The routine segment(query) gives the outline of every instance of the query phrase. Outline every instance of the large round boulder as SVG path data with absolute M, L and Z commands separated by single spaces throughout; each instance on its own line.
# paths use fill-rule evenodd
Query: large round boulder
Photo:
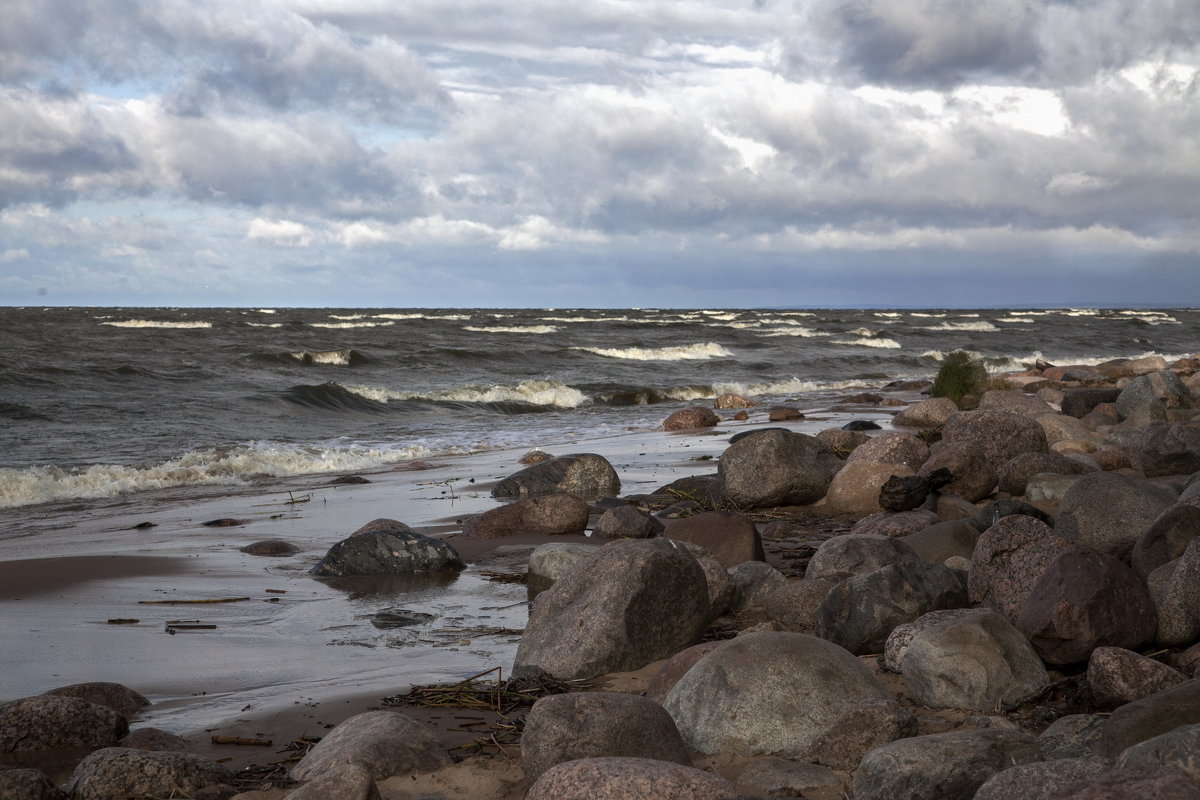
M 663 539 L 615 541 L 587 560 L 587 568 L 570 571 L 535 599 L 514 661 L 513 676 L 536 676 L 545 673 L 564 680 L 593 677 L 607 672 L 637 669 L 653 661 L 664 659 L 698 641 L 709 619 L 710 605 L 704 570 L 684 546 Z
M 74 697 L 43 695 L 15 700 L 0 705 L 0 753 L 19 753 L 31 751 L 63 750 L 114 746 L 129 731 L 126 718 L 111 708 Z
M 1013 413 L 1035 419 L 1055 411 L 1043 400 L 1025 393 L 1006 389 L 985 391 L 980 398 L 978 408 L 982 410 Z
M 1103 552 L 1120 559 L 1128 558 L 1139 537 L 1146 532 L 1163 511 L 1176 502 L 1176 493 L 1163 487 L 1115 473 L 1102 472 L 1085 475 L 1068 489 L 1059 506 L 1055 527 L 1056 532 L 1066 540 Z
M 763 561 L 765 557 L 762 542 L 753 520 L 746 516 L 732 511 L 711 511 L 671 521 L 666 526 L 664 536 L 673 540 L 693 543 L 704 548 L 728 568 L 747 561 Z
M 765 430 L 732 443 L 721 456 L 719 466 L 728 500 L 736 506 L 750 508 L 814 503 L 825 495 L 834 476 L 843 464 L 840 458 L 815 437 L 783 430 Z
M 1139 743 L 1170 732 L 1182 726 L 1200 724 L 1200 679 L 1192 679 L 1170 688 L 1122 705 L 1115 709 L 1101 727 L 1101 751 L 1110 758 L 1116 758 L 1127 749 Z
M 915 471 L 929 458 L 929 448 L 921 439 L 911 434 L 895 431 L 880 433 L 852 451 L 847 459 L 847 463 L 853 463 L 857 461 L 867 461 L 881 464 L 904 465 Z
M 1195 473 L 1200 470 L 1200 425 L 1193 421 L 1189 423 L 1158 423 L 1145 426 L 1136 438 L 1131 449 L 1131 461 L 1149 477 Z
M 620 480 L 614 468 L 608 460 L 598 454 L 584 453 L 559 456 L 530 466 L 498 482 L 490 494 L 498 498 L 534 496 L 556 492 L 565 492 L 588 497 L 616 496 L 620 491 Z
M 455 549 L 446 541 L 417 533 L 401 523 L 395 523 L 399 528 L 379 528 L 356 533 L 332 546 L 324 558 L 309 571 L 317 577 L 337 577 L 400 574 L 415 572 L 453 571 L 465 569 L 465 565 Z
M 896 415 L 893 420 L 894 425 L 918 429 L 926 429 L 935 430 L 943 426 L 948 419 L 959 410 L 953 400 L 946 398 L 931 398 L 905 408 Z
M 827 580 L 836 582 L 855 575 L 870 573 L 890 564 L 917 563 L 923 560 L 901 539 L 884 536 L 864 534 L 843 534 L 831 537 L 821 544 L 811 558 L 806 569 L 805 578 Z
M 943 486 L 942 491 L 973 503 L 990 495 L 997 486 L 997 472 L 982 446 L 977 442 L 965 440 L 954 442 L 939 442 L 932 447 L 930 457 L 919 469 L 920 474 L 928 475 L 939 469 L 948 469 L 954 477 L 953 481 Z
M 1033 476 L 1040 473 L 1050 473 L 1064 475 L 1079 475 L 1098 471 L 1097 467 L 1057 453 L 1024 453 L 1013 457 L 1004 463 L 998 471 L 998 487 L 1000 491 L 1016 496 L 1023 496 L 1026 492 L 1026 485 Z
M 432 772 L 453 762 L 432 731 L 421 723 L 398 712 L 381 710 L 360 713 L 338 724 L 291 769 L 291 778 L 301 781 L 310 780 L 342 764 L 358 764 L 368 769 L 374 779 L 381 780 L 398 775 L 407 775 L 417 772 Z
M 1186 502 L 1180 502 L 1165 509 L 1135 543 L 1131 555 L 1131 562 L 1138 575 L 1145 579 L 1157 568 L 1173 560 L 1181 557 L 1193 539 L 1200 537 L 1200 507 Z
M 669 432 L 714 427 L 720 422 L 719 416 L 711 409 L 697 406 L 678 410 L 669 415 L 662 424 L 662 429 Z
M 971 560 L 968 581 L 969 602 L 990 607 L 1015 623 L 1028 596 L 1049 564 L 1059 553 L 1070 545 L 1043 522 L 1030 516 L 1014 514 L 1002 518 L 979 535 Z
M 205 790 L 212 792 L 215 787 L 225 786 L 225 796 L 232 792 L 233 774 L 220 764 L 196 755 L 176 752 L 150 751 L 112 747 L 90 753 L 77 767 L 71 779 L 70 796 L 76 800 L 110 800 L 129 797 L 193 797 Z
M 880 504 L 880 491 L 894 477 L 905 477 L 913 475 L 913 470 L 904 465 L 886 464 L 862 460 L 847 463 L 832 479 L 826 495 L 826 503 L 834 509 L 848 514 L 865 515 L 877 513 L 883 510 Z
M 656 800 L 734 800 L 740 796 L 736 786 L 718 775 L 688 766 L 647 758 L 617 757 L 596 757 L 565 762 L 548 769 L 529 788 L 524 800 L 632 800 L 636 798 L 652 798 Z
M 143 708 L 150 705 L 150 701 L 142 694 L 121 684 L 110 682 L 89 682 L 56 688 L 48 691 L 43 694 L 66 697 L 74 697 L 108 707 L 128 718 L 139 712 Z
M 961 411 L 952 416 L 942 428 L 943 441 L 950 443 L 962 441 L 971 441 L 979 445 L 991 466 L 998 471 L 1007 460 L 1024 452 L 1048 452 L 1048 444 L 1044 429 L 1034 420 L 1019 414 L 1001 411 L 976 410 L 972 411 Z
M 741 635 L 702 657 L 675 685 L 664 702 L 687 744 L 704 753 L 734 753 L 742 756 L 769 755 L 810 760 L 809 755 L 823 750 L 823 739 L 838 729 L 838 723 L 865 705 L 892 704 L 891 696 L 865 665 L 844 649 L 816 637 L 786 632 L 763 632 Z M 896 706 L 893 726 L 879 724 L 872 733 L 878 737 L 869 747 L 895 737 L 909 722 Z
M 553 493 L 523 499 L 494 508 L 464 520 L 463 533 L 467 538 L 492 539 L 521 534 L 532 535 L 549 535 L 582 534 L 588 525 L 589 513 L 588 503 L 576 495 L 565 493 Z

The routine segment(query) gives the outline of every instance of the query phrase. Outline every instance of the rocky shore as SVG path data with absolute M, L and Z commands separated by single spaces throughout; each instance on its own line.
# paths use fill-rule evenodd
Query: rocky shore
M 595 453 L 529 454 L 526 466 L 490 487 L 497 502 L 440 536 L 396 520 L 379 518 L 332 547 L 313 575 L 338 577 L 461 570 L 486 551 L 506 548 L 534 597 L 506 688 L 541 686 L 540 699 L 502 715 L 514 736 L 470 756 L 450 747 L 453 724 L 404 705 L 376 704 L 331 728 L 283 773 L 238 773 L 171 735 L 136 724 L 146 698 L 116 683 L 77 685 L 0 704 L 0 797 L 7 799 L 165 797 L 267 799 L 485 797 L 538 799 L 807 797 L 816 800 L 1091 800 L 1095 798 L 1200 798 L 1200 509 L 1200 361 L 1150 358 L 1087 366 L 1053 366 L 996 376 L 978 397 L 918 399 L 916 385 L 845 400 L 886 424 L 848 424 L 809 435 L 789 428 L 801 410 L 757 408 L 746 398 L 723 396 L 710 408 L 687 409 L 663 423 L 680 438 L 718 431 L 732 418 L 765 423 L 732 436 L 711 473 L 693 475 L 643 493 L 623 491 L 621 466 Z M 58 785 L 33 766 L 66 755 L 81 758 L 69 779 Z

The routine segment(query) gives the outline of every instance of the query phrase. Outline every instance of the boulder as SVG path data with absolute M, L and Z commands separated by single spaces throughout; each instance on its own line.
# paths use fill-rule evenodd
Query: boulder
M 747 516 L 729 511 L 709 511 L 694 516 L 671 521 L 665 528 L 664 536 L 669 539 L 696 544 L 706 549 L 727 568 L 748 561 L 763 561 L 765 557 L 761 539 L 754 522 Z
M 1074 714 L 1061 717 L 1048 726 L 1039 737 L 1039 747 L 1047 759 L 1086 758 L 1097 756 L 1105 757 L 1102 732 L 1108 717 L 1097 714 Z
M 1027 452 L 1048 452 L 1048 444 L 1045 433 L 1037 421 L 1021 415 L 1000 411 L 975 410 L 958 412 L 947 421 L 942 430 L 943 441 L 949 443 L 968 441 L 978 444 L 989 464 L 998 471 L 1004 463 L 1014 456 Z
M 20 699 L 0 704 L 0 753 L 17 753 L 42 751 L 108 747 L 116 744 L 129 731 L 125 717 L 112 709 L 80 698 L 43 695 Z
M 1192 540 L 1200 536 L 1200 507 L 1180 502 L 1164 510 L 1134 544 L 1131 556 L 1131 562 L 1136 572 L 1144 579 L 1160 566 L 1181 557 Z
M 117 683 L 107 682 L 90 682 L 61 687 L 47 691 L 43 695 L 48 695 L 77 698 L 108 707 L 127 718 L 132 716 L 151 703 L 145 696 L 134 690 Z
M 381 800 L 379 789 L 369 769 L 357 763 L 341 763 L 333 766 L 287 794 L 283 800 Z
M 127 797 L 194 797 L 201 791 L 222 785 L 226 787 L 225 797 L 232 793 L 233 774 L 223 766 L 203 757 L 187 753 L 137 750 L 117 747 L 111 747 L 95 751 L 82 760 L 72 775 L 69 792 L 73 800 L 110 800 Z
M 1176 767 L 1186 772 L 1195 780 L 1200 781 L 1200 724 L 1184 725 L 1134 745 L 1122 752 L 1116 760 L 1116 768 L 1167 766 Z
M 866 666 L 842 648 L 816 637 L 786 632 L 762 632 L 741 635 L 702 657 L 676 684 L 666 698 L 665 706 L 688 744 L 703 753 L 734 753 L 744 756 L 767 754 L 806 760 L 809 752 L 823 746 L 822 738 L 844 717 L 866 704 L 891 702 L 891 697 Z M 896 720 L 905 716 L 895 707 Z M 880 727 L 878 733 L 896 733 Z M 842 757 L 856 758 L 859 754 L 846 754 Z
M 818 608 L 816 619 L 816 635 L 833 642 L 856 654 L 882 653 L 887 637 L 896 626 L 913 621 L 929 611 L 959 608 L 967 605 L 966 574 L 942 565 L 920 562 L 887 566 L 874 572 L 845 579 L 830 590 Z
M 1061 551 L 1048 565 L 1027 597 L 1016 624 L 1047 663 L 1061 665 L 1084 662 L 1096 647 L 1113 646 L 1134 649 L 1153 640 L 1157 621 L 1157 613 L 1149 591 L 1128 566 L 1106 554 L 1076 546 Z
M 983 448 L 975 441 L 960 441 L 951 443 L 940 442 L 932 448 L 930 458 L 920 467 L 920 473 L 928 475 L 940 469 L 948 469 L 955 479 L 942 487 L 942 491 L 962 498 L 970 502 L 976 502 L 991 494 L 997 484 L 997 473 Z
M 588 522 L 589 512 L 587 503 L 578 496 L 565 493 L 555 493 L 526 498 L 494 508 L 465 520 L 463 526 L 464 537 L 479 539 L 492 539 L 521 534 L 544 535 L 583 534 Z
M 851 533 L 857 535 L 863 534 L 902 538 L 925 529 L 939 522 L 936 512 L 920 510 L 897 511 L 886 511 L 863 518 L 852 527 Z
M 1048 441 L 1052 446 L 1057 443 L 1067 441 L 1078 441 L 1088 443 L 1093 449 L 1095 445 L 1091 443 L 1093 437 L 1090 429 L 1080 420 L 1072 416 L 1051 413 L 1035 418 L 1046 434 Z
M 601 757 L 574 760 L 556 765 L 545 772 L 531 785 L 524 800 L 631 800 L 635 798 L 652 798 L 656 800 L 734 800 L 740 796 L 736 786 L 718 775 L 688 766 L 646 758 L 616 757 Z
M 948 559 L 955 556 L 970 559 L 973 553 L 981 531 L 971 520 L 957 519 L 937 523 L 901 538 L 921 559 L 935 563 L 943 563 Z
M 1060 504 L 1055 527 L 1058 534 L 1069 541 L 1124 559 L 1129 556 L 1138 538 L 1146 532 L 1163 511 L 1176 501 L 1176 495 L 1168 489 L 1119 474 L 1105 472 L 1084 475 L 1067 491 Z
M 709 620 L 714 619 L 726 613 L 735 601 L 738 589 L 728 568 L 714 557 L 705 547 L 689 542 L 679 542 L 696 560 L 703 572 L 706 580 L 709 605 Z
M 764 562 L 752 561 L 737 565 L 729 569 L 728 573 L 734 587 L 733 596 L 729 610 L 736 614 L 750 608 L 764 606 L 768 598 L 776 591 L 787 583 L 787 578 L 778 570 Z
M 1083 418 L 1100 404 L 1115 403 L 1121 392 L 1120 388 L 1074 388 L 1065 390 L 1060 406 L 1062 414 L 1076 418 Z
M 648 683 L 643 696 L 661 705 L 664 704 L 667 696 L 676 683 L 704 656 L 716 648 L 725 645 L 728 640 L 713 640 L 694 645 L 681 651 L 665 661 L 658 669 Z
M 133 730 L 117 743 L 119 747 L 143 750 L 160 751 L 183 751 L 191 748 L 191 743 L 182 737 L 154 727 L 146 727 Z
M 1011 767 L 993 775 L 978 789 L 972 800 L 1048 800 L 1064 789 L 1093 778 L 1109 769 L 1108 761 L 1095 755 L 1088 757 L 1063 759 L 1030 763 Z
M 521 741 L 521 756 L 526 777 L 532 781 L 556 764 L 577 759 L 616 756 L 641 757 L 691 766 L 690 754 L 671 718 L 659 703 L 636 695 L 612 692 L 587 692 L 550 695 L 537 701 L 526 716 Z
M 902 465 L 884 464 L 863 460 L 846 463 L 844 467 L 834 475 L 825 497 L 826 503 L 834 509 L 846 513 L 860 515 L 873 514 L 882 510 L 879 500 L 882 487 L 894 476 L 904 477 L 912 475 L 913 471 L 909 467 Z
M 1094 466 L 1090 466 L 1080 461 L 1055 453 L 1024 453 L 1013 457 L 1002 465 L 998 472 L 998 486 L 1000 491 L 1016 496 L 1025 495 L 1027 484 L 1031 477 L 1040 473 L 1051 473 L 1065 475 L 1080 475 L 1099 470 Z
M 455 549 L 445 540 L 429 537 L 409 530 L 394 529 L 390 530 L 374 530 L 356 533 L 332 546 L 324 558 L 309 571 L 317 577 L 335 577 L 398 574 L 416 572 L 462 570 L 466 566 Z
M 865 756 L 853 776 L 853 800 L 970 800 L 978 788 L 994 775 L 1012 766 L 1035 762 L 1041 759 L 1034 737 L 1024 732 L 995 728 L 964 730 L 902 739 L 877 747 Z
M 981 530 L 985 530 L 1003 518 L 1014 515 L 1027 516 L 1038 520 L 1053 528 L 1055 524 L 1055 519 L 1042 510 L 1024 501 L 1013 499 L 1000 499 L 988 503 L 978 511 L 973 520 L 975 525 Z
M 678 410 L 669 415 L 662 423 L 662 431 L 679 431 L 713 427 L 720 423 L 720 418 L 715 412 L 708 408 L 696 406 Z
M 1025 393 L 1011 390 L 1002 389 L 985 391 L 980 398 L 978 409 L 987 411 L 1012 413 L 1034 419 L 1053 413 L 1054 409 L 1040 399 Z
M 852 451 L 846 460 L 848 464 L 864 461 L 880 464 L 901 465 L 906 466 L 914 472 L 929 458 L 929 448 L 921 439 L 911 434 L 895 431 L 878 434 Z
M 900 670 L 909 693 L 917 703 L 935 708 L 954 708 L 990 711 L 1001 705 L 1018 701 L 1042 689 L 1050 683 L 1049 676 L 1030 644 L 1010 622 L 994 611 L 959 616 L 927 627 L 910 640 L 900 662 Z
M 1155 355 L 1135 358 L 1120 358 L 1101 363 L 1095 367 L 1097 371 L 1112 379 L 1127 377 L 1135 377 L 1167 369 L 1167 363 L 1164 357 Z
M 778 623 L 790 631 L 812 634 L 816 628 L 817 611 L 828 593 L 836 584 L 832 581 L 820 579 L 806 579 L 787 583 L 773 591 L 766 599 L 764 603 L 767 618 Z
M 593 528 L 593 536 L 600 538 L 651 538 L 661 533 L 665 527 L 663 523 L 647 513 L 630 505 L 620 505 L 604 512 L 599 518 Z
M 588 497 L 616 496 L 620 491 L 620 481 L 615 470 L 609 461 L 600 455 L 585 453 L 559 456 L 528 467 L 498 482 L 490 493 L 496 498 L 524 497 L 557 492 L 565 492 Z
M 541 545 L 534 549 L 529 558 L 527 584 L 532 592 L 542 592 L 582 561 L 594 556 L 600 550 L 601 545 L 581 543 L 554 542 Z
M 593 677 L 607 672 L 632 670 L 669 656 L 697 642 L 710 616 L 708 588 L 703 569 L 686 549 L 665 539 L 615 541 L 589 560 L 587 569 L 570 571 L 534 600 L 512 671 L 515 677 L 534 676 L 546 673 L 563 680 Z
M 1053 796 L 1053 800 L 1130 800 L 1134 798 L 1152 798 L 1156 800 L 1195 800 L 1200 797 L 1200 785 L 1184 771 L 1175 767 L 1153 766 L 1142 766 L 1112 770 L 1086 781 L 1067 788 Z
M 1161 596 L 1157 604 L 1157 624 L 1156 641 L 1161 646 L 1179 646 L 1190 645 L 1200 637 L 1200 540 L 1192 540 L 1172 569 L 1169 562 L 1148 575 L 1148 583 L 1153 586 L 1160 570 L 1169 572 L 1161 591 Z
M 1116 758 L 1129 747 L 1173 730 L 1181 726 L 1200 723 L 1200 680 L 1192 679 L 1173 687 L 1125 704 L 1114 710 L 1101 728 L 1101 741 L 1104 754 L 1111 758 Z
M 723 410 L 749 408 L 757 405 L 756 403 L 739 394 L 729 393 L 722 393 L 715 398 L 714 403 L 714 408 Z
M 947 398 L 931 398 L 905 408 L 894 417 L 893 425 L 918 429 L 937 429 L 943 426 L 952 415 L 958 412 L 958 407 L 953 401 Z
M 654 493 L 657 496 L 677 499 L 681 497 L 690 498 L 711 505 L 717 505 L 724 502 L 724 483 L 718 473 L 686 476 L 656 489 Z
M 1050 503 L 1057 507 L 1070 489 L 1082 476 L 1082 474 L 1068 475 L 1049 473 L 1038 473 L 1030 476 L 1025 487 L 1025 497 L 1031 504 Z
M 1188 474 L 1200 470 L 1200 423 L 1158 423 L 1145 426 L 1141 431 L 1132 449 L 1131 462 L 1148 477 L 1167 475 Z
M 768 409 L 768 419 L 773 422 L 780 421 L 788 421 L 804 419 L 806 415 L 795 407 L 787 406 L 775 406 Z
M 1044 523 L 1032 517 L 1021 515 L 1010 515 L 1002 518 L 979 535 L 971 560 L 968 582 L 969 602 L 988 607 L 1000 613 L 1011 622 L 1015 623 L 1028 596 L 1045 570 L 1058 554 L 1070 545 Z
M 900 674 L 904 656 L 911 641 L 919 634 L 931 628 L 961 620 L 974 615 L 995 613 L 988 609 L 974 608 L 959 608 L 961 609 L 941 610 L 928 612 L 911 622 L 898 625 L 889 635 L 885 643 L 883 667 L 890 672 Z
M 832 451 L 841 457 L 847 457 L 858 447 L 870 440 L 870 437 L 863 433 L 855 431 L 850 431 L 839 428 L 823 429 L 816 434 L 816 438 L 824 444 Z
M 1191 406 L 1191 398 L 1189 390 L 1177 376 L 1167 369 L 1137 377 L 1122 389 L 1116 400 L 1117 413 L 1125 420 L 1137 425 L 1144 425 L 1158 421 L 1166 421 L 1168 408 L 1183 408 Z
M 902 540 L 884 536 L 849 534 L 832 536 L 821 544 L 810 559 L 805 575 L 806 579 L 822 579 L 836 582 L 852 576 L 872 572 L 890 564 L 921 562 L 920 557 Z
M 293 555 L 300 552 L 301 548 L 295 544 L 279 539 L 268 539 L 255 542 L 240 548 L 239 551 L 251 555 L 269 557 L 283 557 Z
M 68 796 L 56 787 L 54 783 L 43 773 L 34 769 L 6 768 L 0 765 L 0 796 L 6 800 L 68 800 Z
M 748 789 L 756 796 L 761 795 L 776 797 L 842 796 L 842 782 L 832 769 L 814 764 L 801 763 L 773 757 L 760 757 L 750 762 L 736 775 L 739 788 Z
M 778 430 L 766 430 L 737 441 L 724 451 L 720 459 L 719 472 L 723 479 L 728 500 L 735 505 L 748 508 L 812 503 L 825 495 L 835 474 L 844 463 L 818 439 L 804 434 Z
M 374 780 L 384 780 L 393 776 L 404 776 L 420 772 L 432 772 L 453 762 L 432 731 L 421 723 L 398 712 L 381 710 L 364 712 L 351 717 L 336 726 L 291 769 L 290 776 L 297 781 L 311 780 L 343 764 L 357 764 L 367 769 Z
M 1112 708 L 1178 685 L 1188 679 L 1181 672 L 1163 663 L 1126 649 L 1113 647 L 1098 647 L 1091 654 L 1088 663 L 1086 679 L 1095 703 L 1102 708 Z

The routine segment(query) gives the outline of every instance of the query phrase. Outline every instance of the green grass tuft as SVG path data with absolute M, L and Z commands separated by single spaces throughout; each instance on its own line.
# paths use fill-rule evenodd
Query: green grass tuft
M 964 351 L 954 351 L 946 356 L 938 372 L 930 391 L 931 396 L 948 398 L 957 403 L 966 395 L 979 395 L 988 384 L 988 373 L 982 362 Z

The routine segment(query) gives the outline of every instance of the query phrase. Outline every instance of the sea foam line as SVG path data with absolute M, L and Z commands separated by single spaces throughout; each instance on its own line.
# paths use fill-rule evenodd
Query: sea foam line
M 171 329 L 204 329 L 213 327 L 210 321 L 163 321 L 136 319 L 99 323 L 103 325 L 122 328 L 148 328 Z
M 538 406 L 561 408 L 576 408 L 587 404 L 591 401 L 586 394 L 565 384 L 555 381 L 528 380 L 514 386 L 495 385 L 490 387 L 468 386 L 428 393 L 406 392 L 385 388 L 339 384 L 347 391 L 375 402 L 386 403 L 393 400 L 402 401 L 452 402 L 467 403 L 506 403 L 515 402 Z
M 729 357 L 734 354 L 724 347 L 714 342 L 706 342 L 681 346 L 658 348 L 607 348 L 573 347 L 569 349 L 584 351 L 607 357 L 630 360 L 654 361 L 703 360 L 715 358 Z
M 558 327 L 550 325 L 537 325 L 533 326 L 463 326 L 464 331 L 487 333 L 509 333 L 532 334 L 547 334 L 556 332 Z

